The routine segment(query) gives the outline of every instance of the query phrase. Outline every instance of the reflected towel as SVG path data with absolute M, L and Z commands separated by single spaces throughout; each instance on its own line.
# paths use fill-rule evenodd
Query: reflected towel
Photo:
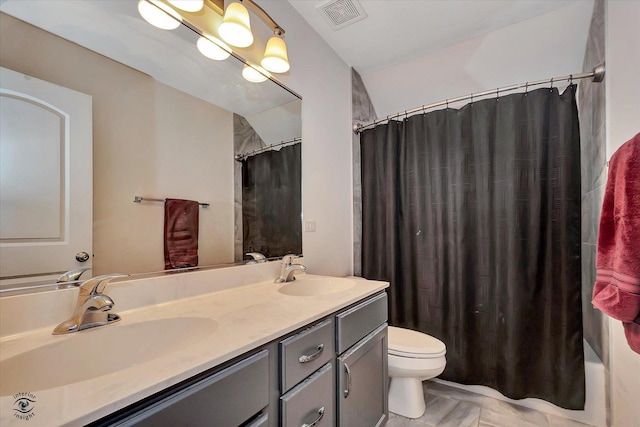
M 596 280 L 593 293 L 592 304 L 609 316 L 623 322 L 628 343 L 635 352 L 640 353 L 640 133 L 621 146 L 611 158 L 599 228 L 596 267 Z
M 199 215 L 199 203 L 195 201 L 175 199 L 166 199 L 165 204 L 164 239 L 164 247 L 165 269 L 192 267 L 198 265 L 198 237 Z

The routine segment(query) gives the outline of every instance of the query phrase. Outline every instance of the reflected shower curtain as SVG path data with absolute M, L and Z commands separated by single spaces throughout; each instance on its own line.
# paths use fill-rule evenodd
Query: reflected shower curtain
M 242 163 L 242 196 L 243 252 L 260 252 L 268 258 L 279 257 L 288 254 L 302 254 L 301 219 L 301 145 L 297 144 L 284 147 L 277 151 L 271 150 L 246 158 Z
M 471 103 L 459 110 L 440 110 L 389 123 L 361 133 L 363 219 L 362 254 L 363 277 L 390 281 L 390 324 L 422 331 L 442 340 L 447 345 L 447 366 L 440 378 L 464 384 L 477 384 L 493 387 L 509 398 L 539 397 L 567 409 L 583 409 L 585 396 L 581 300 L 580 220 L 580 158 L 575 84 L 562 93 L 548 88 Z

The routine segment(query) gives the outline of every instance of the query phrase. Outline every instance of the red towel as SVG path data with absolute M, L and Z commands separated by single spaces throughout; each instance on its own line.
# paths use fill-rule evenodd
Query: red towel
M 199 216 L 199 203 L 195 201 L 175 199 L 166 199 L 165 204 L 164 238 L 164 247 L 165 269 L 192 267 L 198 265 L 198 238 Z
M 626 337 L 630 346 L 635 352 L 640 353 L 640 132 L 622 146 L 611 156 L 599 229 L 596 265 L 597 269 L 592 304 L 609 316 L 623 322 Z

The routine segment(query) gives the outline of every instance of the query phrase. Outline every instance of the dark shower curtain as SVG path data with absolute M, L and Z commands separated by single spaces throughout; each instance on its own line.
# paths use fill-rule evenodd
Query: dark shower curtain
M 514 399 L 530 397 L 541 398 L 567 409 L 583 409 L 585 397 L 581 299 L 580 221 L 580 156 L 575 84 L 562 93 L 548 88 L 474 102 L 461 108 L 435 111 L 382 125 L 361 133 L 363 219 L 362 244 L 363 277 L 390 281 L 390 324 L 415 329 L 441 339 L 447 345 L 447 366 L 440 378 L 460 383 L 487 385 Z
M 277 151 L 271 150 L 246 158 L 242 163 L 242 196 L 243 252 L 259 252 L 269 258 L 302 253 L 301 220 L 301 145 L 297 144 L 284 147 Z

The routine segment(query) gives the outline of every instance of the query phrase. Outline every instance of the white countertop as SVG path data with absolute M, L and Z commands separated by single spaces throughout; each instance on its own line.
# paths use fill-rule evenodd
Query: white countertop
M 33 415 L 27 422 L 14 417 L 15 396 L 0 396 L 0 425 L 5 426 L 23 426 L 83 425 L 103 417 L 153 394 L 262 345 L 386 288 L 389 283 L 359 279 L 344 279 L 356 282 L 354 287 L 340 292 L 312 297 L 288 296 L 277 292 L 278 286 L 271 280 L 225 289 L 123 311 L 117 311 L 118 299 L 107 290 L 116 302 L 115 311 L 123 317 L 120 322 L 100 328 L 116 328 L 136 322 L 175 317 L 201 317 L 217 321 L 217 329 L 205 339 L 182 348 L 176 348 L 170 353 L 146 362 L 88 380 L 45 390 L 23 390 L 35 396 Z M 81 334 L 92 334 L 92 329 L 63 336 L 51 336 L 52 325 L 3 337 L 0 341 L 0 361 L 34 348 L 63 340 L 71 340 Z M 49 369 L 54 370 L 66 360 L 51 360 Z M 110 352 L 110 343 L 104 343 L 104 352 Z M 304 283 L 304 274 L 299 282 Z

